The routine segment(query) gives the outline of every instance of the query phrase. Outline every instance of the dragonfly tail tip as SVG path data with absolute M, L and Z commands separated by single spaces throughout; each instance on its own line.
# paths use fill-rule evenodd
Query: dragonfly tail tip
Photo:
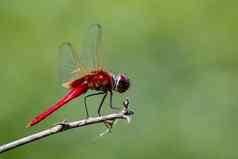
M 26 126 L 26 128 L 28 128 L 32 127 L 32 125 L 30 121 Z

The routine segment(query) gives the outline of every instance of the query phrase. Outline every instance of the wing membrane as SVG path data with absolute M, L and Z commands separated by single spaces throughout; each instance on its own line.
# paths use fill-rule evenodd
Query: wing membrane
M 73 48 L 72 44 L 68 42 L 66 42 L 59 46 L 59 71 L 61 82 L 64 83 L 68 81 L 73 79 L 78 78 L 83 75 L 87 72 L 94 69 L 101 67 L 102 55 L 101 57 L 102 51 L 101 47 L 102 45 L 102 28 L 100 24 L 94 24 L 89 27 L 89 28 L 84 40 L 84 42 L 81 49 L 80 50 L 80 54 L 78 55 Z
M 81 63 L 89 70 L 90 70 L 101 67 L 102 65 L 102 28 L 100 24 L 94 24 L 89 27 L 86 37 L 85 35 L 84 43 L 82 47 L 82 49 L 80 49 L 80 63 Z
M 60 44 L 59 51 L 59 70 L 60 78 L 62 83 L 66 82 L 71 79 L 73 79 L 79 77 L 84 68 L 83 67 L 80 63 L 79 61 L 79 57 L 78 55 L 73 48 L 71 43 L 67 42 L 66 42 L 61 45 Z

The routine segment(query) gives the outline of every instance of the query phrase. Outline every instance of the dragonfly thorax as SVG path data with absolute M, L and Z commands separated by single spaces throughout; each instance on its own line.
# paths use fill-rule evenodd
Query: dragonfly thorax
M 124 74 L 121 74 L 117 75 L 113 75 L 113 79 L 114 83 L 113 90 L 118 91 L 116 92 L 122 93 L 126 91 L 127 91 L 130 86 L 130 81 L 128 77 Z

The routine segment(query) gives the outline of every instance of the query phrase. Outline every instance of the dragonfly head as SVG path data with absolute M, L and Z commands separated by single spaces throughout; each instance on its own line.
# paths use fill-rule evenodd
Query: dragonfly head
M 114 75 L 113 78 L 114 84 L 113 89 L 118 92 L 121 93 L 125 92 L 126 91 L 127 91 L 130 86 L 130 81 L 126 75 L 124 74 L 120 74 L 118 75 Z

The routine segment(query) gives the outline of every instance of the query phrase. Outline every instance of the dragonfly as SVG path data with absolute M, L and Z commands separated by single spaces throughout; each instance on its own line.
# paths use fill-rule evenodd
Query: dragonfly
M 86 117 L 89 118 L 89 114 L 87 106 L 87 99 L 92 96 L 103 95 L 103 96 L 97 110 L 98 116 L 101 116 L 101 111 L 104 101 L 109 94 L 109 105 L 111 109 L 119 109 L 113 106 L 112 101 L 113 92 L 124 93 L 129 89 L 130 85 L 130 81 L 126 74 L 123 73 L 115 74 L 105 70 L 101 65 L 100 60 L 101 56 L 102 26 L 99 24 L 94 24 L 89 27 L 88 36 L 90 36 L 88 45 L 87 49 L 83 50 L 78 55 L 74 50 L 71 43 L 67 42 L 63 43 L 59 48 L 60 66 L 60 71 L 64 72 L 65 67 L 64 64 L 69 62 L 74 65 L 74 70 L 63 74 L 70 74 L 73 78 L 65 82 L 61 85 L 67 89 L 68 89 L 67 94 L 47 110 L 36 117 L 30 122 L 29 121 L 28 127 L 32 127 L 46 118 L 60 108 L 64 106 L 71 101 L 79 96 L 84 95 L 84 104 L 86 113 Z M 88 90 L 93 90 L 93 93 L 89 94 L 86 94 Z M 87 68 L 87 64 L 89 67 L 89 63 L 91 68 Z

